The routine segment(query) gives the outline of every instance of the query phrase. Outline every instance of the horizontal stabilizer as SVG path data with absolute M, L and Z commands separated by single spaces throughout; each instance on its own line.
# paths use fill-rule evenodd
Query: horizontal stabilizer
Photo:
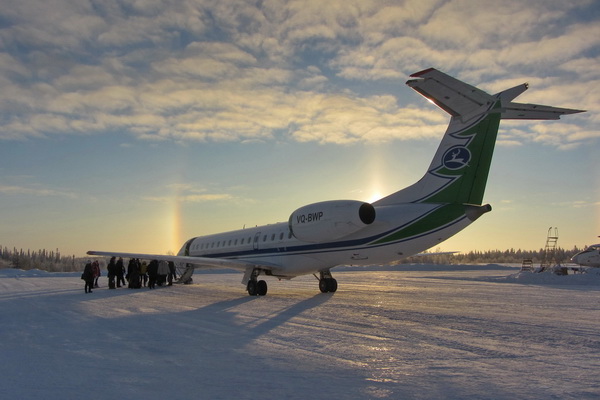
M 480 109 L 482 106 L 489 105 L 495 101 L 494 97 L 483 91 L 473 86 L 458 80 L 435 69 L 431 68 L 414 74 L 410 76 L 418 79 L 410 80 L 405 83 L 452 116 L 462 116 L 470 114 L 475 110 Z
M 511 101 L 528 89 L 529 84 L 525 83 L 492 95 L 484 91 L 450 76 L 433 68 L 429 68 L 411 75 L 413 79 L 406 82 L 406 84 L 448 113 L 464 122 L 468 121 L 484 113 L 501 113 L 501 119 L 535 119 L 540 120 L 559 119 L 561 115 L 585 112 L 582 110 L 578 110 L 531 104 L 514 103 Z M 493 107 L 496 102 L 501 102 L 500 107 Z
M 509 89 L 503 91 L 495 95 L 494 97 L 498 98 L 504 102 L 509 102 L 513 100 L 528 89 L 529 85 L 526 83 L 519 85 Z
M 500 109 L 502 119 L 517 119 L 540 120 L 554 120 L 559 119 L 561 115 L 579 113 L 584 112 L 584 110 L 579 110 L 532 104 L 527 104 L 508 102 L 509 103 L 502 102 L 502 105 Z

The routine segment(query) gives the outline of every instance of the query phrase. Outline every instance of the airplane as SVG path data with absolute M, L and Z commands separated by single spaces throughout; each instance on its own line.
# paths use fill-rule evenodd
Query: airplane
M 318 202 L 301 207 L 291 213 L 287 221 L 263 226 L 192 238 L 186 241 L 176 256 L 102 251 L 87 251 L 89 255 L 124 257 L 154 260 L 171 261 L 187 268 L 178 282 L 189 280 L 195 268 L 227 268 L 243 272 L 242 282 L 250 296 L 265 296 L 268 289 L 266 281 L 258 278 L 262 275 L 283 279 L 312 274 L 318 279 L 321 293 L 335 293 L 339 285 L 331 272 L 332 268 L 342 265 L 364 265 L 388 263 L 411 256 L 437 245 L 460 231 L 491 210 L 491 206 L 482 202 L 500 121 L 506 119 L 556 120 L 562 115 L 584 112 L 580 110 L 511 102 L 528 88 L 528 84 L 522 84 L 492 95 L 433 68 L 429 68 L 411 75 L 406 84 L 450 115 L 449 124 L 431 163 L 423 177 L 414 184 L 371 203 L 354 200 L 335 200 Z
M 600 244 L 596 244 L 587 247 L 586 249 L 574 255 L 570 260 L 572 262 L 578 264 L 582 266 L 600 268 Z

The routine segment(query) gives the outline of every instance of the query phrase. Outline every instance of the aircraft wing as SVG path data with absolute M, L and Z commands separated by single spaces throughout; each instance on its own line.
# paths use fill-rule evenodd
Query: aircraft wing
M 449 255 L 458 253 L 461 251 L 447 251 L 443 252 L 424 252 L 415 254 L 409 257 L 420 257 L 425 256 L 444 255 Z
M 272 270 L 277 269 L 275 265 L 263 263 L 252 263 L 242 260 L 218 258 L 200 257 L 165 255 L 134 253 L 115 252 L 95 251 L 88 251 L 87 254 L 91 255 L 112 257 L 135 258 L 150 260 L 171 261 L 178 263 L 184 263 L 191 264 L 196 268 L 215 268 L 232 269 L 244 272 L 249 269 L 260 268 L 266 270 Z

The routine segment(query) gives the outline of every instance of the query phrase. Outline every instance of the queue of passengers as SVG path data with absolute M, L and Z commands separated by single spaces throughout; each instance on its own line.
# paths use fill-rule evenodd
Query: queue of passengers
M 127 287 L 133 289 L 144 287 L 154 289 L 157 285 L 162 286 L 166 285 L 171 286 L 176 278 L 176 271 L 174 263 L 170 262 L 154 260 L 148 264 L 144 261 L 142 262 L 138 259 L 131 258 L 126 269 L 122 258 L 116 259 L 116 257 L 112 257 L 107 267 L 109 284 L 109 289 L 125 287 L 127 280 Z

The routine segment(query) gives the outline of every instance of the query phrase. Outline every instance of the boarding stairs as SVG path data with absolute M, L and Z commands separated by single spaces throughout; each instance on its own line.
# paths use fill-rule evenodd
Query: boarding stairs
M 194 268 L 192 264 L 181 264 L 181 266 L 177 265 L 177 273 L 179 277 L 179 279 L 175 282 L 178 283 L 189 284 L 193 282 L 192 277 L 192 276 L 194 272 Z
M 533 272 L 534 270 L 533 264 L 533 260 L 531 259 L 523 259 L 521 269 L 520 271 L 523 272 Z

